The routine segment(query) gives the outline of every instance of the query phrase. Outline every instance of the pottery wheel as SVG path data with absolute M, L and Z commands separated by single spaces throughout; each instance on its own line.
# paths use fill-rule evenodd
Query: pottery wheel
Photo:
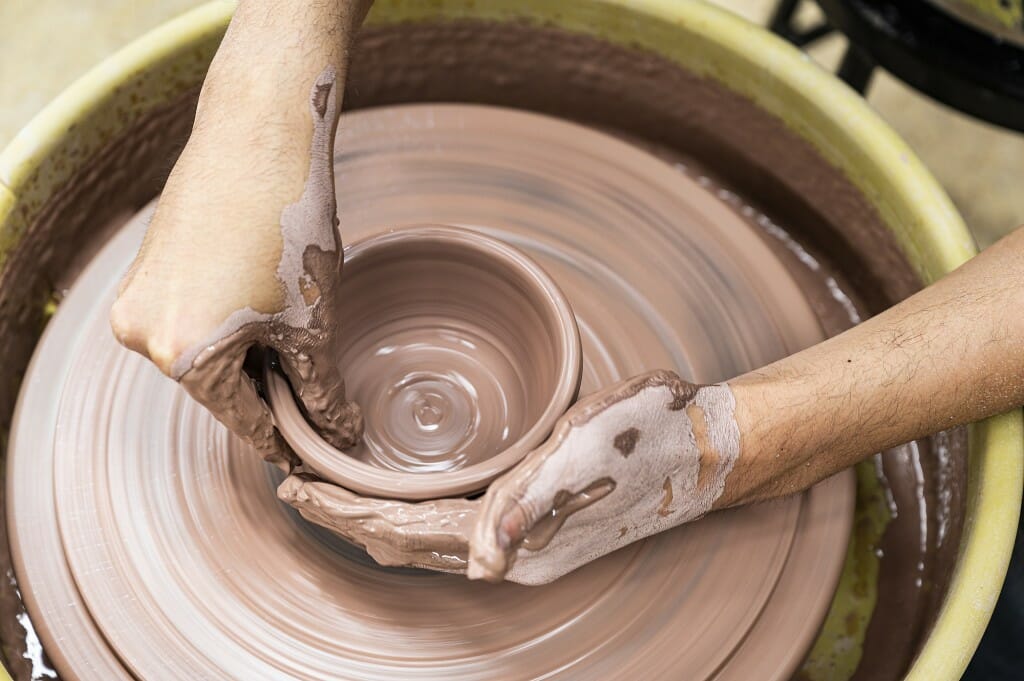
M 844 474 L 785 501 L 721 513 L 624 549 L 543 588 L 471 583 L 463 577 L 378 567 L 365 554 L 306 522 L 274 498 L 279 476 L 147 362 L 115 344 L 106 318 L 119 280 L 144 234 L 145 211 L 118 232 L 82 274 L 52 320 L 25 379 L 8 458 L 10 528 L 20 588 L 48 653 L 65 679 L 544 679 L 781 679 L 791 674 L 813 640 L 831 599 L 847 543 L 853 508 L 852 477 Z M 347 114 L 340 125 L 336 175 L 342 232 L 348 242 L 404 223 L 431 222 L 467 226 L 511 242 L 534 256 L 564 289 L 578 316 L 585 358 L 583 392 L 649 368 L 673 368 L 696 382 L 719 381 L 797 350 L 822 337 L 805 298 L 749 225 L 701 183 L 661 160 L 602 133 L 534 114 L 469 106 L 405 106 Z

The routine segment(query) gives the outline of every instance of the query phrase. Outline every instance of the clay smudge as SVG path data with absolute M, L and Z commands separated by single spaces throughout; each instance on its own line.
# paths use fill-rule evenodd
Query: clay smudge
M 696 490 L 706 504 L 705 512 L 710 511 L 714 504 L 724 491 L 727 479 L 740 455 L 741 441 L 740 431 L 735 417 L 736 399 L 727 383 L 717 385 L 703 386 L 698 390 L 693 403 L 703 411 L 706 434 L 711 451 L 717 454 L 716 464 L 712 468 L 712 473 L 709 483 L 704 487 Z
M 614 447 L 626 458 L 634 451 L 641 432 L 634 426 L 623 431 L 617 435 L 613 443 Z

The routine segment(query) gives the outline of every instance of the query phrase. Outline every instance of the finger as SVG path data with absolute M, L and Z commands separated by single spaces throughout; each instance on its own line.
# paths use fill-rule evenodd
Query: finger
M 491 484 L 483 499 L 483 507 L 473 532 L 467 574 L 469 578 L 497 582 L 502 580 L 511 568 L 517 551 L 527 538 L 530 532 L 553 507 L 555 492 L 551 490 L 532 489 L 532 485 L 537 477 L 537 473 L 547 459 L 546 453 L 538 450 L 529 455 L 523 463 L 509 474 Z
M 506 492 L 500 484 L 495 490 L 495 496 L 508 496 L 509 501 L 486 505 L 475 532 L 468 575 L 471 579 L 498 581 L 507 578 L 523 583 L 543 583 L 574 569 L 575 563 L 562 573 L 541 579 L 528 570 L 516 570 L 518 549 L 526 549 L 528 557 L 545 550 L 570 517 L 596 503 L 614 491 L 616 484 L 610 477 L 601 477 L 580 488 L 558 485 L 558 489 L 538 482 L 544 476 L 533 476 L 527 483 L 520 483 L 518 491 Z M 550 568 L 544 566 L 543 573 L 548 576 Z M 568 566 L 570 561 L 560 561 Z
M 232 432 L 254 447 L 268 461 L 286 470 L 300 462 L 275 428 L 270 410 L 259 396 L 254 384 L 242 369 L 249 343 L 222 341 L 200 354 L 179 381 L 189 394 L 209 411 Z
M 476 519 L 480 502 L 463 499 L 447 499 L 418 503 L 408 503 L 390 500 L 361 497 L 341 487 L 303 475 L 291 475 L 278 486 L 278 497 L 296 509 L 307 520 L 328 529 L 364 549 L 381 565 L 406 566 L 460 573 L 466 570 L 470 532 Z
M 305 409 L 307 416 L 326 441 L 340 449 L 348 449 L 359 443 L 363 430 L 363 421 L 361 411 L 357 404 L 346 399 L 344 382 L 337 367 L 330 354 L 323 348 L 300 351 L 279 351 L 282 367 L 290 380 L 292 387 Z

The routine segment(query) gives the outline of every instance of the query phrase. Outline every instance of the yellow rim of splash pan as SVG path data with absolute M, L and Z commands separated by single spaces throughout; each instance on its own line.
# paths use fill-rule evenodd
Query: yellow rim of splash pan
M 895 235 L 911 263 L 926 283 L 937 279 L 977 253 L 971 237 L 944 191 L 901 139 L 855 93 L 786 42 L 732 14 L 694 0 L 377 0 L 370 23 L 469 18 L 549 24 L 621 45 L 653 51 L 695 73 L 717 81 L 749 99 L 808 141 L 863 192 Z M 143 36 L 78 80 L 29 123 L 0 155 L 0 266 L 49 197 L 98 149 L 128 123 L 199 84 L 233 11 L 234 2 L 219 0 L 197 8 Z M 916 681 L 959 680 L 982 635 L 1001 588 L 1013 546 L 1024 478 L 1024 427 L 1019 410 L 972 426 L 965 527 L 950 589 L 934 627 L 906 678 Z

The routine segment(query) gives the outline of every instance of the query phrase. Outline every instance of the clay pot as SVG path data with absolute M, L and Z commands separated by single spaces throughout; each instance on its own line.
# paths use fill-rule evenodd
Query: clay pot
M 582 363 L 579 334 L 570 305 L 553 280 L 529 257 L 505 243 L 470 230 L 438 225 L 400 229 L 347 247 L 340 299 L 343 330 L 336 356 L 350 397 L 363 408 L 365 427 L 363 442 L 347 453 L 322 440 L 305 418 L 283 374 L 272 370 L 267 375 L 269 399 L 279 430 L 307 466 L 327 480 L 367 495 L 418 500 L 460 495 L 479 491 L 544 441 L 560 415 L 575 401 L 580 382 Z
M 950 200 L 912 152 L 858 96 L 789 45 L 760 28 L 704 3 L 655 0 L 479 0 L 474 3 L 401 0 L 376 4 L 361 42 L 344 105 L 349 109 L 401 102 L 444 101 L 503 105 L 553 114 L 675 149 L 701 161 L 769 213 L 783 215 L 794 233 L 847 276 L 873 312 L 947 273 L 976 253 L 973 243 Z M 6 428 L 55 283 L 79 253 L 105 238 L 101 227 L 154 197 L 189 131 L 197 91 L 230 17 L 231 3 L 205 5 L 145 36 L 76 83 L 28 126 L 0 157 L 0 328 L 6 369 L 0 377 L 0 426 Z M 890 515 L 870 464 L 859 469 L 858 507 L 847 562 L 827 621 L 804 666 L 805 678 L 958 680 L 985 629 L 1009 562 L 1020 506 L 1024 449 L 1020 410 L 971 426 L 969 454 L 938 448 L 946 465 L 923 469 L 922 484 L 936 493 L 896 520 Z M 875 553 L 876 541 L 893 525 L 908 518 L 942 528 L 945 537 L 927 593 L 914 586 L 917 572 L 893 572 Z M 35 576 L 63 567 L 53 563 L 19 574 L 18 592 L 8 584 L 3 595 L 13 604 L 23 598 L 33 617 L 46 607 Z M 28 495 L 47 500 L 53 486 L 8 484 L 8 504 Z M 77 653 L 44 636 L 41 644 L 56 659 Z M 60 544 L 56 531 L 36 531 L 31 538 L 34 546 Z M 84 607 L 68 613 L 82 629 L 92 626 Z M 913 621 L 896 631 L 885 623 L 913 610 Z M 880 661 L 887 666 L 866 677 L 857 666 Z M 109 679 L 120 667 L 111 659 L 111 669 L 93 672 Z M 909 608 L 907 595 L 923 597 Z M 838 173 L 843 182 L 821 183 Z M 31 556 L 16 556 L 16 569 Z

